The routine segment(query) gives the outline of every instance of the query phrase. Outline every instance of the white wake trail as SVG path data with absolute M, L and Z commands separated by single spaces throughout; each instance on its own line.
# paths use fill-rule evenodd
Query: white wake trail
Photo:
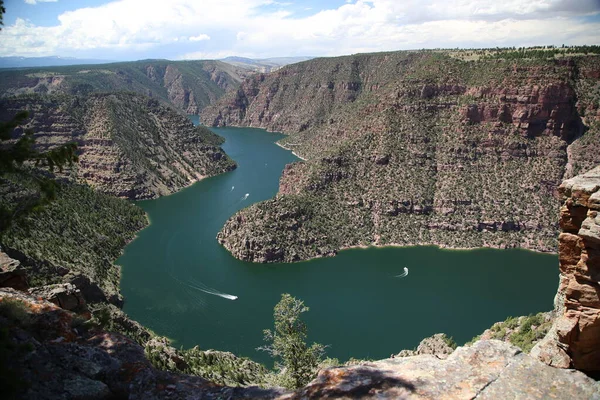
M 206 289 L 193 285 L 186 283 L 187 286 L 194 289 L 201 291 L 208 294 L 218 296 L 227 299 L 231 300 L 235 300 L 238 298 L 237 296 L 224 293 L 217 291 L 213 289 L 211 290 L 210 288 Z
M 400 278 L 406 277 L 407 276 L 409 272 L 407 267 L 404 267 L 404 272 L 401 274 L 395 276 L 395 277 Z
M 192 279 L 193 285 L 178 278 L 171 272 L 168 273 L 174 280 L 183 285 L 195 290 L 204 292 L 208 294 L 218 296 L 227 299 L 232 300 L 236 300 L 238 297 L 234 295 L 227 294 L 219 291 L 213 288 L 211 288 L 200 282 L 198 282 Z

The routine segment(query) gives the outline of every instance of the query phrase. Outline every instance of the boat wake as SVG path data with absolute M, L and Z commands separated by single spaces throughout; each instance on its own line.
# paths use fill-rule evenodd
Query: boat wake
M 204 288 L 200 287 L 187 283 L 185 283 L 187 286 L 193 289 L 212 295 L 221 297 L 227 299 L 231 300 L 235 300 L 238 298 L 237 296 L 224 293 L 208 287 Z
M 246 193 L 241 199 L 240 201 L 244 201 L 245 200 L 249 197 L 249 193 Z
M 407 276 L 409 272 L 407 267 L 404 267 L 404 272 L 401 274 L 394 276 L 397 278 L 402 278 Z
M 232 186 L 230 192 L 232 192 L 234 190 L 235 186 Z
M 233 295 L 225 293 L 210 287 L 202 283 L 190 278 L 188 282 L 180 279 L 174 275 L 172 270 L 167 272 L 171 278 L 183 286 L 184 292 L 193 297 L 190 292 L 196 291 L 200 291 L 208 294 L 220 297 L 230 300 L 234 300 L 238 299 L 238 296 Z M 204 305 L 204 301 L 197 299 L 200 305 Z

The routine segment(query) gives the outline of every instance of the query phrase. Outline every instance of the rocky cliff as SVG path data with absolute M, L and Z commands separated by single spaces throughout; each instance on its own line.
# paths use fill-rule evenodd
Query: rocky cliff
M 560 216 L 560 227 L 562 232 L 559 237 L 560 283 L 555 302 L 555 312 L 557 316 L 550 333 L 533 351 L 537 357 L 551 365 L 566 368 L 570 367 L 596 374 L 600 371 L 600 216 L 600 166 L 591 171 L 563 182 L 559 189 L 559 193 L 564 201 Z
M 463 61 L 442 52 L 396 52 L 313 60 L 285 67 L 272 74 L 253 76 L 201 113 L 205 123 L 216 125 L 246 125 L 282 131 L 290 135 L 281 143 L 308 160 L 287 166 L 280 181 L 280 193 L 275 199 L 254 205 L 233 216 L 218 235 L 219 241 L 238 258 L 256 262 L 293 261 L 332 254 L 350 246 L 434 244 L 456 248 L 489 247 L 520 247 L 543 251 L 556 251 L 557 226 L 555 212 L 560 203 L 555 190 L 562 180 L 600 163 L 600 130 L 598 100 L 600 61 L 596 56 L 555 60 L 503 60 Z
M 71 176 L 106 193 L 131 199 L 148 199 L 172 193 L 205 177 L 215 175 L 235 168 L 235 164 L 219 147 L 223 140 L 204 127 L 196 127 L 185 117 L 154 99 L 134 94 L 115 93 L 111 94 L 92 94 L 84 96 L 49 95 L 43 96 L 24 96 L 0 100 L 0 120 L 8 120 L 19 111 L 28 109 L 31 118 L 26 125 L 14 131 L 17 136 L 26 129 L 32 129 L 35 135 L 37 148 L 44 150 L 71 141 L 78 143 L 79 161 L 70 172 Z
M 26 94 L 88 94 L 94 92 L 134 92 L 156 98 L 169 103 L 181 111 L 190 114 L 197 114 L 205 107 L 223 95 L 226 90 L 236 87 L 248 71 L 217 61 L 186 61 L 146 60 L 142 61 L 110 64 L 38 68 L 0 71 L 0 93 L 2 97 Z
M 295 399 L 350 398 L 379 399 L 542 399 L 555 398 L 560 399 L 577 398 L 596 399 L 600 398 L 600 385 L 596 382 L 580 372 L 552 368 L 521 352 L 518 348 L 496 340 L 476 342 L 473 346 L 457 348 L 451 355 L 444 359 L 429 354 L 375 361 L 354 366 L 322 370 L 314 381 L 287 398 Z
M 230 387 L 258 381 L 265 370 L 255 363 L 227 353 L 194 349 L 179 352 L 112 306 L 92 297 L 94 292 L 80 280 L 28 289 L 20 264 L 0 252 L 0 286 L 20 287 L 20 291 L 0 287 L 0 384 L 6 397 L 31 399 L 60 398 L 104 399 L 213 398 L 317 399 L 324 398 L 454 399 L 471 398 L 493 399 L 502 398 L 579 398 L 600 399 L 600 384 L 581 372 L 549 366 L 557 352 L 533 351 L 531 357 L 513 345 L 495 340 L 480 340 L 454 350 L 451 341 L 441 334 L 424 340 L 415 351 L 405 351 L 388 359 L 323 369 L 311 383 L 295 392 L 251 387 Z M 557 345 L 568 366 L 583 367 L 589 372 L 597 371 L 597 279 L 595 270 L 598 246 L 597 195 L 600 191 L 600 173 L 598 169 L 566 181 L 559 190 L 565 202 L 561 211 L 560 261 L 561 281 L 556 303 L 559 316 L 546 344 Z M 102 249 L 102 239 L 108 246 L 112 244 L 102 230 L 107 223 L 115 222 L 107 228 L 119 233 L 120 220 L 136 208 L 122 200 L 103 195 L 82 187 L 88 198 L 99 202 L 87 204 L 84 196 L 74 191 L 62 196 L 41 213 L 53 218 L 32 217 L 43 223 L 23 228 L 22 239 L 33 243 L 41 241 L 35 251 L 39 254 L 45 250 L 69 267 L 73 260 L 85 260 L 91 243 L 95 252 Z M 46 275 L 61 277 L 66 268 L 56 264 Z M 91 231 L 74 231 L 81 241 L 73 245 L 72 230 L 86 225 Z M 44 242 L 52 233 L 65 239 L 64 243 Z M 89 301 L 97 303 L 92 317 L 87 309 Z M 131 234 L 130 225 L 121 226 L 125 235 Z M 531 322 L 516 321 L 514 327 L 522 323 L 532 329 Z M 66 182 L 65 190 L 77 188 Z M 120 249 L 124 244 L 120 241 L 113 246 Z M 116 215 L 105 215 L 108 210 L 116 211 Z M 105 254 L 105 259 L 110 260 L 115 255 Z

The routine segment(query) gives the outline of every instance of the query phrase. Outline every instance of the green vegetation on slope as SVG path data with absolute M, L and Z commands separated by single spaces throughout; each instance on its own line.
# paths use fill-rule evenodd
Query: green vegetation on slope
M 531 314 L 527 316 L 515 317 L 509 317 L 504 321 L 495 323 L 491 328 L 484 333 L 487 339 L 493 339 L 507 341 L 520 348 L 526 353 L 530 352 L 537 342 L 545 337 L 552 325 L 553 321 L 546 312 L 542 312 L 535 315 Z M 482 334 L 473 338 L 468 344 L 470 344 L 482 338 Z
M 119 303 L 121 298 L 119 291 L 120 270 L 114 263 L 127 242 L 133 239 L 135 233 L 147 224 L 143 210 L 123 200 L 97 192 L 87 186 L 74 184 L 67 182 L 59 182 L 56 194 L 56 200 L 36 211 L 16 219 L 2 237 L 1 249 L 21 261 L 30 272 L 30 285 L 35 286 L 76 279 L 78 275 L 83 275 L 99 286 L 107 300 Z M 0 202 L 5 207 L 17 207 L 19 203 L 30 197 L 39 195 L 34 182 L 17 177 L 18 181 L 13 181 L 11 176 L 2 177 L 1 185 Z M 92 297 L 87 301 L 95 301 Z

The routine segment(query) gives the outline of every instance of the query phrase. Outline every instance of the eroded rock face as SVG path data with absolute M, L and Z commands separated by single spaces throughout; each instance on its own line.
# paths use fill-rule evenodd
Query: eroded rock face
M 114 91 L 133 92 L 162 100 L 169 103 L 182 112 L 189 114 L 198 114 L 202 109 L 222 96 L 226 90 L 238 85 L 246 71 L 218 61 L 186 61 L 182 62 L 172 61 L 148 60 L 141 62 L 131 62 L 115 64 L 56 67 L 51 72 L 41 68 L 37 70 L 10 70 L 0 71 L 0 97 L 7 97 L 33 94 L 37 95 L 54 94 L 83 95 L 95 92 L 110 92 Z
M 29 290 L 29 293 L 37 297 L 51 302 L 64 309 L 72 311 L 81 312 L 86 310 L 86 302 L 81 292 L 75 285 L 68 283 L 56 284 L 33 288 Z
M 476 342 L 472 347 L 460 347 L 443 361 L 432 355 L 422 355 L 410 357 L 387 359 L 355 366 L 322 370 L 316 379 L 289 398 L 299 399 L 344 398 L 386 399 L 487 399 L 510 398 L 518 399 L 575 398 L 600 398 L 600 385 L 582 373 L 552 368 L 521 352 L 517 347 L 495 340 Z
M 560 283 L 555 303 L 557 317 L 550 335 L 532 353 L 548 364 L 566 368 L 571 366 L 577 369 L 592 372 L 600 371 L 600 202 L 600 166 L 595 169 L 566 181 L 560 186 L 559 191 L 564 201 L 560 215 L 560 225 L 562 232 L 559 237 Z

